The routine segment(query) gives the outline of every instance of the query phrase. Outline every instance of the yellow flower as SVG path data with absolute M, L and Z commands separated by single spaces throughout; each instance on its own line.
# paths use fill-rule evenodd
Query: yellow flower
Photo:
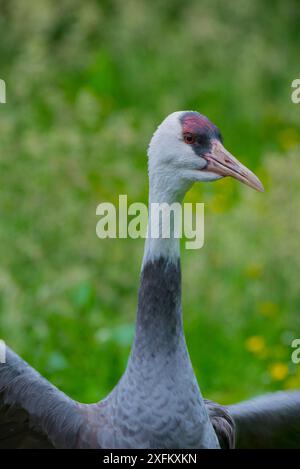
M 251 278 L 260 278 L 263 272 L 263 268 L 261 264 L 255 263 L 257 264 L 253 263 L 248 265 L 245 271 L 246 276 L 250 277 Z
M 295 370 L 295 374 L 294 374 L 288 378 L 285 382 L 285 388 L 288 389 L 299 389 L 300 387 L 300 366 L 297 366 Z
M 271 365 L 269 370 L 270 374 L 274 380 L 280 381 L 284 379 L 285 379 L 288 374 L 289 370 L 288 366 L 285 363 L 281 362 L 277 362 Z
M 291 128 L 287 128 L 285 129 L 284 129 L 278 133 L 278 140 L 283 149 L 288 150 L 289 150 L 295 147 L 299 144 L 299 135 L 297 131 L 295 129 Z
M 285 389 L 298 389 L 300 386 L 300 378 L 297 376 L 292 376 L 292 377 L 288 379 L 285 383 Z
M 278 305 L 270 301 L 264 301 L 258 305 L 258 309 L 260 313 L 261 314 L 266 317 L 271 318 L 273 318 L 276 314 L 278 310 Z
M 252 336 L 248 338 L 245 343 L 246 349 L 255 354 L 259 354 L 264 351 L 265 347 L 265 341 L 263 337 L 259 336 Z

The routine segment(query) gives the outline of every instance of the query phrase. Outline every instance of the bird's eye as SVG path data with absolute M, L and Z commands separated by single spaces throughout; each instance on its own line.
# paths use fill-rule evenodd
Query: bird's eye
M 189 144 L 193 144 L 195 141 L 195 136 L 191 133 L 184 133 L 183 138 L 185 143 Z

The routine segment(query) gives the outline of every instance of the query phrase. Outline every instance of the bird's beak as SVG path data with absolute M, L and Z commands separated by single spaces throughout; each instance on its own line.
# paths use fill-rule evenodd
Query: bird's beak
M 216 139 L 215 138 L 212 142 L 211 150 L 203 156 L 207 161 L 207 165 L 204 170 L 223 176 L 230 176 L 257 190 L 258 191 L 263 192 L 264 190 L 263 185 L 254 173 L 252 172 L 241 163 L 231 154 L 225 149 L 221 142 Z

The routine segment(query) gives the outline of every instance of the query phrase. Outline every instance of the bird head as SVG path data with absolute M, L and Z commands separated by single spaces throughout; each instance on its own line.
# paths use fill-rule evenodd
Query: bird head
M 163 121 L 154 134 L 150 143 L 148 151 L 149 161 L 149 176 L 160 180 L 162 184 L 170 184 L 177 185 L 179 189 L 198 181 L 213 181 L 224 177 L 230 176 L 259 191 L 264 191 L 262 184 L 255 174 L 247 168 L 223 147 L 221 132 L 207 117 L 196 112 L 189 111 L 173 112 Z

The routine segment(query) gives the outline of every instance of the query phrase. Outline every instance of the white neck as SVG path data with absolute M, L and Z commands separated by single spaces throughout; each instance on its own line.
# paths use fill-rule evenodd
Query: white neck
M 149 194 L 148 227 L 148 232 L 144 251 L 143 266 L 147 263 L 163 257 L 167 259 L 171 262 L 176 262 L 180 256 L 180 239 L 174 233 L 175 231 L 173 222 L 170 225 L 170 236 L 166 238 L 162 234 L 161 225 L 169 220 L 169 214 L 163 211 L 160 219 L 154 216 L 154 213 L 157 208 L 157 204 L 168 204 L 168 206 L 181 203 L 186 192 L 190 188 L 190 183 L 182 182 L 179 185 L 170 175 L 162 174 L 149 175 L 149 181 L 150 185 Z M 168 220 L 164 219 L 168 216 Z M 156 237 L 152 236 L 156 233 Z

